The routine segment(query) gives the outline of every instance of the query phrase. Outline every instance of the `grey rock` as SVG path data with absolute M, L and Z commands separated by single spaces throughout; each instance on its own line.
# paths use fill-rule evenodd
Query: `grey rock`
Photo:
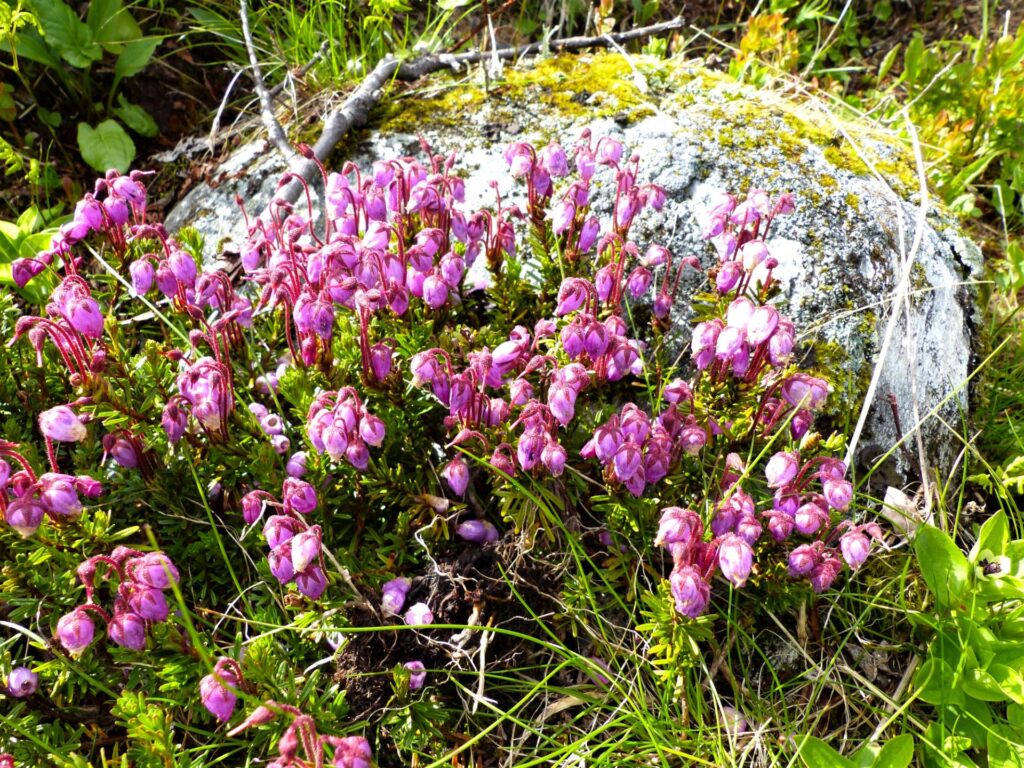
M 502 199 L 517 197 L 505 172 L 504 149 L 511 140 L 545 141 L 554 136 L 568 147 L 584 128 L 618 138 L 641 158 L 641 178 L 664 186 L 669 200 L 661 213 L 647 212 L 633 231 L 640 246 L 659 241 L 678 255 L 714 256 L 700 237 L 695 214 L 714 187 L 741 194 L 754 187 L 795 193 L 798 212 L 776 222 L 767 243 L 780 263 L 775 275 L 783 285 L 778 304 L 792 317 L 810 362 L 826 372 L 837 386 L 830 415 L 833 426 L 851 433 L 875 363 L 899 274 L 900 252 L 910 249 L 918 210 L 912 158 L 897 140 L 868 126 L 843 123 L 819 107 L 739 85 L 726 78 L 693 66 L 671 69 L 644 59 L 634 60 L 647 85 L 645 92 L 624 62 L 618 89 L 599 88 L 613 57 L 600 56 L 544 67 L 533 86 L 529 69 L 515 76 L 516 88 L 484 97 L 470 85 L 377 116 L 377 126 L 348 141 L 345 156 L 367 167 L 376 158 L 420 153 L 417 136 L 423 136 L 437 152 L 457 152 L 467 188 L 467 209 L 493 203 L 492 177 L 502 179 Z M 941 471 L 950 468 L 961 446 L 952 433 L 968 410 L 967 380 L 975 357 L 980 251 L 932 201 L 912 270 L 910 321 L 901 315 L 856 457 L 864 468 L 889 451 L 899 437 L 887 396 L 894 395 L 904 429 L 914 426 L 914 413 L 928 417 L 921 429 L 929 463 Z M 245 235 L 234 196 L 246 198 L 251 213 L 270 199 L 283 165 L 263 141 L 239 148 L 218 175 L 218 186 L 195 188 L 170 215 L 168 226 L 195 225 L 218 250 Z M 901 450 L 893 451 L 874 480 L 897 485 L 915 474 Z M 595 208 L 610 210 L 610 195 L 597 192 Z M 679 296 L 679 319 L 685 321 L 686 295 Z M 865 162 L 885 172 L 871 172 Z

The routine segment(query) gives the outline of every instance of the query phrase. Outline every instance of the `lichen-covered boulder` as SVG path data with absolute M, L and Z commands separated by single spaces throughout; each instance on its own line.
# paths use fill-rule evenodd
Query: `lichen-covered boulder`
M 899 438 L 890 400 L 893 396 L 903 429 L 912 429 L 919 414 L 927 457 L 932 467 L 949 468 L 960 448 L 948 425 L 958 425 L 969 404 L 964 383 L 972 370 L 977 316 L 975 281 L 981 266 L 980 252 L 932 202 L 913 249 L 920 206 L 912 157 L 896 139 L 869 127 L 845 123 L 818 105 L 739 85 L 698 66 L 603 54 L 556 58 L 509 70 L 487 90 L 438 78 L 429 95 L 394 100 L 373 117 L 371 129 L 349 139 L 333 166 L 348 158 L 364 164 L 378 158 L 418 153 L 420 136 L 438 152 L 456 152 L 467 183 L 467 205 L 480 205 L 494 200 L 491 178 L 505 179 L 503 151 L 510 141 L 558 139 L 567 146 L 583 130 L 616 136 L 641 157 L 641 175 L 667 189 L 668 202 L 660 213 L 649 213 L 634 231 L 640 240 L 658 241 L 678 254 L 713 258 L 700 238 L 694 213 L 715 187 L 740 194 L 753 187 L 796 195 L 797 214 L 777 221 L 768 242 L 780 264 L 774 274 L 783 283 L 779 302 L 792 315 L 809 361 L 837 384 L 830 415 L 835 427 L 852 431 L 876 362 L 887 319 L 893 311 L 901 313 L 856 458 L 864 468 L 889 451 Z M 241 148 L 222 170 L 216 187 L 198 187 L 172 213 L 170 224 L 196 226 L 213 246 L 244 236 L 234 199 L 239 193 L 254 210 L 266 204 L 276 185 L 282 162 L 262 141 Z M 895 450 L 874 479 L 896 484 L 914 475 L 906 450 Z M 903 302 L 894 307 L 892 299 L 904 254 L 913 258 L 909 284 L 909 324 Z M 686 341 L 686 324 L 681 322 L 680 346 Z M 501 187 L 503 198 L 516 191 Z

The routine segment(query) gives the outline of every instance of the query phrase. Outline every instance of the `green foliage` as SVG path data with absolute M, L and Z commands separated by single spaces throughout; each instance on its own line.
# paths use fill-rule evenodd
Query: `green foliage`
M 927 526 L 918 533 L 915 549 L 922 574 L 936 605 L 932 613 L 912 616 L 927 634 L 927 655 L 913 677 L 917 698 L 936 708 L 922 740 L 921 757 L 925 766 L 945 765 L 950 757 L 960 765 L 1018 766 L 1024 762 L 1024 735 L 1020 713 L 1024 712 L 1024 647 L 1019 643 L 1024 636 L 1024 539 L 1011 539 L 1009 519 L 1000 510 L 982 525 L 969 555 L 963 554 L 949 535 Z
M 84 160 L 92 167 L 101 171 L 112 168 L 124 173 L 128 171 L 135 154 L 135 147 L 130 137 L 116 121 L 108 119 L 100 123 L 94 128 L 85 123 L 78 124 L 78 146 Z
M 135 147 L 124 128 L 114 117 L 140 135 L 150 137 L 156 134 L 156 124 L 143 107 L 128 102 L 119 87 L 122 81 L 139 73 L 149 64 L 160 41 L 158 36 L 145 37 L 130 9 L 120 0 L 94 0 L 89 3 L 84 21 L 65 0 L 28 0 L 29 15 L 16 9 L 11 18 L 22 20 L 0 27 L 0 48 L 11 52 L 13 70 L 32 99 L 36 100 L 36 87 L 41 75 L 55 83 L 64 95 L 60 111 L 46 114 L 39 108 L 40 121 L 54 129 L 65 119 L 78 117 L 78 148 L 84 160 L 96 170 L 104 172 L 111 167 L 126 171 L 135 156 Z M 113 79 L 100 99 L 100 71 L 113 59 Z
M 921 35 L 915 35 L 903 51 L 903 71 L 893 85 L 903 89 L 913 118 L 920 128 L 922 142 L 940 162 L 934 168 L 932 177 L 939 191 L 955 210 L 974 217 L 981 214 L 972 190 L 976 187 L 988 188 L 987 200 L 997 213 L 1018 227 L 1024 222 L 1024 140 L 1019 129 L 1021 113 L 1024 109 L 1024 24 L 1020 24 L 1014 34 L 1008 30 L 991 41 L 984 30 L 978 38 L 968 36 L 958 41 L 942 41 L 926 46 Z

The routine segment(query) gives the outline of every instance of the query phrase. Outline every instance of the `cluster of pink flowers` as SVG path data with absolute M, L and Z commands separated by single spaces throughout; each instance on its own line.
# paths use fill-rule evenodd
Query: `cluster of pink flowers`
M 268 408 L 260 403 L 254 402 L 249 404 L 248 409 L 256 420 L 260 429 L 269 439 L 276 452 L 281 455 L 288 453 L 291 447 L 290 439 L 284 433 L 286 426 L 284 419 L 278 414 L 270 412 Z M 300 461 L 304 461 L 304 455 Z M 303 464 L 303 472 L 306 469 Z
M 82 510 L 81 495 L 94 500 L 103 494 L 102 484 L 87 475 L 74 476 L 59 472 L 53 441 L 72 442 L 84 439 L 88 433 L 85 426 L 70 406 L 58 406 L 42 413 L 39 418 L 39 425 L 47 444 L 51 471 L 38 475 L 17 444 L 0 439 L 0 511 L 6 523 L 24 537 L 33 536 L 46 516 L 57 522 L 76 519 Z M 11 468 L 11 460 L 20 468 Z
M 177 379 L 178 394 L 170 398 L 164 409 L 162 423 L 170 442 L 177 442 L 186 432 L 189 412 L 206 433 L 213 437 L 223 440 L 227 438 L 227 420 L 235 405 L 231 366 L 211 357 L 203 357 L 191 363 L 183 362 L 185 366 Z
M 252 222 L 241 260 L 251 279 L 262 288 L 260 304 L 284 308 L 289 344 L 296 359 L 307 365 L 331 360 L 330 343 L 339 306 L 358 316 L 364 380 L 380 384 L 390 372 L 392 348 L 383 342 L 369 343 L 369 318 L 383 309 L 402 317 L 415 297 L 433 311 L 458 301 L 467 269 L 482 251 L 495 259 L 503 248 L 512 253 L 514 241 L 508 219 L 515 211 L 463 213 L 456 205 L 464 200 L 464 181 L 451 173 L 454 157 L 431 156 L 429 168 L 410 157 L 375 163 L 372 174 L 364 177 L 356 165 L 347 163 L 341 173 L 328 174 L 321 166 L 326 187 L 322 234 L 314 227 L 311 196 L 305 215 L 277 202 L 272 207 L 272 215 Z M 299 148 L 312 159 L 308 148 Z
M 313 486 L 297 477 L 289 476 L 284 480 L 280 502 L 268 492 L 260 490 L 252 491 L 244 496 L 241 503 L 245 522 L 250 525 L 255 524 L 262 516 L 267 504 L 279 508 L 280 512 L 269 517 L 264 524 L 263 533 L 269 546 L 268 561 L 272 575 L 283 585 L 293 581 L 300 592 L 313 600 L 319 598 L 326 588 L 327 580 L 323 564 L 322 531 L 319 525 L 310 525 L 302 518 L 316 509 L 319 500 Z
M 328 759 L 333 768 L 370 768 L 373 758 L 372 749 L 367 739 L 361 736 L 336 737 L 319 734 L 314 719 L 294 706 L 269 700 L 253 710 L 243 722 L 229 732 L 228 736 L 234 736 L 252 727 L 270 722 L 281 713 L 293 718 L 278 740 L 278 757 L 267 764 L 267 768 L 307 768 L 311 766 L 325 766 Z
M 57 623 L 56 636 L 65 650 L 74 655 L 80 654 L 92 643 L 95 633 L 94 614 L 106 621 L 108 637 L 116 644 L 134 650 L 144 650 L 149 626 L 168 619 L 169 609 L 164 592 L 178 582 L 179 576 L 177 568 L 163 552 L 144 553 L 124 547 L 117 547 L 110 554 L 91 557 L 79 565 L 76 574 L 86 590 L 86 602 L 62 617 Z M 96 601 L 97 577 L 102 568 L 106 579 L 116 578 L 118 582 L 112 612 L 108 612 Z
M 693 510 L 671 507 L 663 509 L 655 544 L 669 549 L 674 565 L 669 581 L 677 610 L 685 616 L 696 617 L 704 612 L 710 597 L 710 580 L 717 571 L 737 588 L 743 586 L 754 568 L 755 548 L 762 537 L 763 521 L 776 545 L 786 542 L 794 533 L 814 539 L 796 545 L 788 556 L 788 571 L 793 578 L 806 578 L 817 593 L 828 589 L 842 570 L 844 562 L 855 571 L 861 566 L 870 552 L 871 538 L 881 538 L 880 528 L 874 522 L 858 526 L 845 519 L 833 525 L 829 510 L 845 511 L 852 500 L 852 487 L 845 477 L 845 465 L 837 459 L 820 457 L 801 466 L 795 453 L 779 452 L 769 462 L 765 471 L 768 487 L 776 489 L 773 508 L 758 515 L 754 499 L 741 488 L 740 481 L 746 469 L 738 455 L 730 454 L 722 484 L 723 498 L 715 505 L 710 524 L 711 539 L 706 542 L 703 518 Z M 824 495 L 807 489 L 812 480 L 820 480 Z
M 611 482 L 623 485 L 635 496 L 640 496 L 647 485 L 655 484 L 668 475 L 672 466 L 681 454 L 697 455 L 708 441 L 708 429 L 698 424 L 692 412 L 684 417 L 673 398 L 685 392 L 692 399 L 688 386 L 683 382 L 674 382 L 665 389 L 663 396 L 670 402 L 670 406 L 653 420 L 635 404 L 628 403 L 597 430 L 580 452 L 583 458 L 597 458 L 606 469 L 606 477 Z
M 307 433 L 310 442 L 317 452 L 326 454 L 334 461 L 339 461 L 343 458 L 356 469 L 365 470 L 369 464 L 369 447 L 379 447 L 385 438 L 385 425 L 382 420 L 368 411 L 353 388 L 347 387 L 337 392 L 323 392 L 315 398 L 307 413 Z

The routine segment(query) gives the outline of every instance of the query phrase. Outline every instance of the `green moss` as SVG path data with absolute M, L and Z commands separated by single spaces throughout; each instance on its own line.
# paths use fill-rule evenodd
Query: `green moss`
M 373 116 L 373 122 L 384 132 L 413 132 L 422 126 L 456 128 L 464 124 L 467 116 L 487 109 L 489 122 L 510 123 L 533 119 L 542 122 L 544 116 L 552 110 L 565 117 L 614 117 L 631 123 L 655 113 L 651 102 L 665 95 L 671 85 L 668 73 L 651 60 L 641 57 L 633 62 L 650 90 L 645 95 L 634 81 L 632 68 L 625 58 L 616 53 L 598 53 L 593 55 L 564 55 L 536 61 L 521 67 L 507 67 L 501 80 L 492 81 L 486 90 L 481 84 L 458 81 L 451 73 L 432 77 L 433 95 L 394 99 L 381 106 Z
M 834 191 L 838 186 L 838 182 L 834 176 L 824 174 L 818 177 L 818 185 L 827 191 Z
M 860 198 L 856 194 L 849 192 L 845 198 L 845 202 L 848 208 L 853 210 L 859 212 L 860 208 Z

